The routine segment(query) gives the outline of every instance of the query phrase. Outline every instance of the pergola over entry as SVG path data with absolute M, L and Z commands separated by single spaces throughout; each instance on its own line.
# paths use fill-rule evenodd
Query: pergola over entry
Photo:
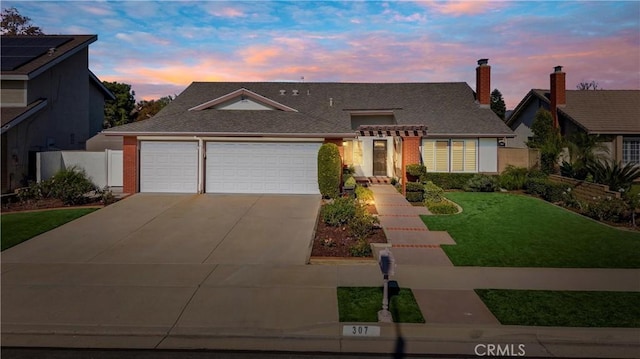
M 360 136 L 379 136 L 383 135 L 390 136 L 398 136 L 403 138 L 408 137 L 423 137 L 427 135 L 427 126 L 423 125 L 362 125 L 358 127 L 358 131 Z
M 402 141 L 402 179 L 403 193 L 406 194 L 406 185 L 407 181 L 406 170 L 406 166 L 412 164 L 420 164 L 421 160 L 420 147 L 422 138 L 427 135 L 427 126 L 423 125 L 360 125 L 357 130 L 360 136 L 390 136 L 401 137 Z

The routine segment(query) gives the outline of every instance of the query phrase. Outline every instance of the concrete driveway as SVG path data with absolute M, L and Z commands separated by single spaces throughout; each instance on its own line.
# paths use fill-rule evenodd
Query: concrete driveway
M 320 201 L 319 196 L 307 195 L 215 195 L 137 194 L 30 240 L 2 253 L 2 263 L 117 263 L 140 264 L 161 263 L 202 264 L 303 264 L 307 262 Z

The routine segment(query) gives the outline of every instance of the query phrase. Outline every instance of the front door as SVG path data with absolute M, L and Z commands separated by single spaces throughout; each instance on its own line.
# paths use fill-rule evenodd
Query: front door
M 373 176 L 387 176 L 387 140 L 374 140 L 373 147 Z

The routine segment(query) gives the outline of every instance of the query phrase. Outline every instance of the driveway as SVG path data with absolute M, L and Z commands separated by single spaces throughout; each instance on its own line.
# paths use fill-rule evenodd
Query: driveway
M 167 264 L 172 263 L 193 264 L 303 264 L 307 262 L 320 201 L 319 196 L 309 195 L 211 195 L 138 194 L 27 241 L 2 253 L 2 263 L 88 263 Z

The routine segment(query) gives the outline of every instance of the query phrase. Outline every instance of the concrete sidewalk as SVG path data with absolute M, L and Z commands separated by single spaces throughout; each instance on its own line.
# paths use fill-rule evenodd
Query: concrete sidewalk
M 640 341 L 638 329 L 598 328 L 559 328 L 503 326 L 484 322 L 461 324 L 426 310 L 427 324 L 381 325 L 381 337 L 350 337 L 342 335 L 343 326 L 352 324 L 379 325 L 375 323 L 339 323 L 335 288 L 341 286 L 378 286 L 382 282 L 378 267 L 375 263 L 360 265 L 275 265 L 87 264 L 34 264 L 3 265 L 2 318 L 2 342 L 4 346 L 29 346 L 135 348 L 192 348 L 366 352 L 391 352 L 400 331 L 410 353 L 453 354 L 473 355 L 474 346 L 485 343 L 525 344 L 527 355 L 581 357 L 637 357 Z M 442 303 L 441 293 L 451 293 L 459 297 L 472 288 L 507 288 L 639 291 L 640 270 L 489 268 L 429 268 L 400 265 L 395 278 L 402 286 L 425 292 L 431 301 L 451 307 L 460 303 Z M 460 310 L 473 311 L 478 309 L 466 306 Z M 456 314 L 466 320 L 464 313 Z

